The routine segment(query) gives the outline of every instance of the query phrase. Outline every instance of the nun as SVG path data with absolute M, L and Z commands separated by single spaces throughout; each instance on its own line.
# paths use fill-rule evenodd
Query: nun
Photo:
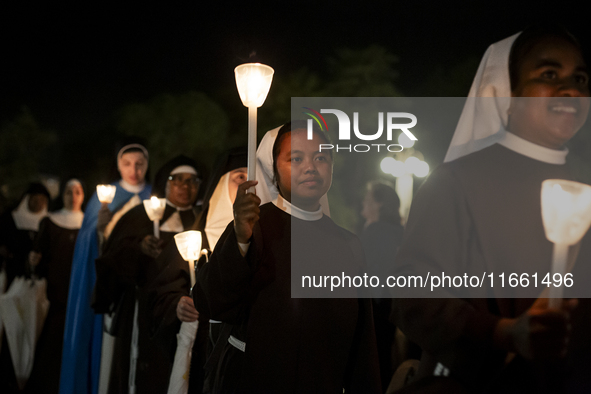
M 158 172 L 155 179 L 154 196 L 166 199 L 166 206 L 160 224 L 160 238 L 155 237 L 153 223 L 148 216 L 143 204 L 132 209 L 122 217 L 113 230 L 106 244 L 104 252 L 96 261 L 97 278 L 92 305 L 96 313 L 104 313 L 110 315 L 111 323 L 108 329 L 115 339 L 108 393 L 153 392 L 156 388 L 154 383 L 162 373 L 161 365 L 163 360 L 159 351 L 150 345 L 148 324 L 150 320 L 151 310 L 145 303 L 145 285 L 157 276 L 159 270 L 155 261 L 164 247 L 173 241 L 174 234 L 190 229 L 196 219 L 195 204 L 202 179 L 195 161 L 182 155 L 167 162 Z
M 95 259 L 99 256 L 102 246 L 123 214 L 150 197 L 151 186 L 146 183 L 145 178 L 148 167 L 149 154 L 144 145 L 130 140 L 117 151 L 116 162 L 121 179 L 111 184 L 117 188 L 112 203 L 101 205 L 95 192 L 89 200 L 82 225 L 79 231 L 74 250 L 68 297 L 60 380 L 60 394 L 79 393 L 98 393 L 101 370 L 101 356 L 103 344 L 103 315 L 95 315 L 91 307 L 91 297 L 96 278 L 95 269 Z M 110 370 L 105 367 L 102 372 Z
M 199 326 L 196 339 L 193 346 L 189 384 L 189 393 L 201 393 L 204 381 L 204 373 L 203 368 L 208 349 L 213 345 L 208 343 L 209 325 L 220 324 L 214 321 L 210 323 L 208 310 L 197 311 L 190 295 L 191 284 L 188 263 L 182 259 L 175 244 L 171 243 L 156 260 L 158 265 L 163 267 L 159 276 L 150 284 L 149 303 L 152 314 L 152 338 L 162 347 L 168 350 L 168 375 L 170 373 L 177 343 L 176 336 L 182 322 L 190 323 L 199 319 Z M 245 148 L 235 148 L 225 153 L 218 159 L 204 195 L 202 210 L 192 228 L 202 233 L 202 247 L 211 253 L 224 230 L 233 219 L 232 205 L 239 185 L 246 181 L 247 154 Z M 164 388 L 170 384 L 167 374 Z
M 78 233 L 83 221 L 82 205 L 84 201 L 84 191 L 80 181 L 74 178 L 67 181 L 62 192 L 62 198 L 63 208 L 50 213 L 40 222 L 40 229 L 34 242 L 33 250 L 29 253 L 29 262 L 37 276 L 47 279 L 47 297 L 50 303 L 49 311 L 40 337 L 37 344 L 34 366 L 26 387 L 27 392 L 35 392 L 58 393 L 59 386 L 60 365 L 69 285 L 73 253 Z
M 261 169 L 268 175 L 257 183 L 265 188 L 268 180 L 274 187 L 261 195 L 275 197 L 273 201 L 261 205 L 262 199 L 256 194 L 247 192 L 257 181 L 248 181 L 239 186 L 233 207 L 234 217 L 218 241 L 209 262 L 200 269 L 193 297 L 198 310 L 209 310 L 211 318 L 223 322 L 220 334 L 209 360 L 215 372 L 210 392 L 271 392 L 380 393 L 379 371 L 370 299 L 356 299 L 356 290 L 345 290 L 346 298 L 292 298 L 292 260 L 322 267 L 333 263 L 356 271 L 364 267 L 360 242 L 354 235 L 339 227 L 324 213 L 327 207 L 322 205 L 332 181 L 332 153 L 318 151 L 319 144 L 328 142 L 328 137 L 316 127 L 311 141 L 306 138 L 306 123 L 289 122 L 273 132 L 261 145 L 258 152 L 270 166 Z M 292 248 L 292 236 L 295 232 L 299 237 Z
M 411 272 L 452 273 L 551 272 L 552 244 L 545 238 L 541 215 L 540 197 L 541 183 L 546 179 L 573 179 L 566 163 L 568 151 L 564 146 L 584 124 L 589 110 L 588 72 L 577 40 L 563 28 L 552 26 L 534 26 L 490 46 L 481 62 L 444 163 L 433 172 L 416 195 L 405 230 L 405 238 L 396 259 L 397 275 Z M 394 320 L 406 335 L 424 349 L 418 376 L 447 376 L 469 391 L 504 392 L 566 392 L 568 383 L 581 360 L 572 363 L 568 373 L 564 367 L 583 342 L 574 339 L 577 328 L 571 316 L 577 300 L 565 300 L 561 308 L 549 308 L 547 299 L 509 298 L 498 285 L 478 298 L 464 299 L 451 292 L 439 299 L 395 299 Z M 581 246 L 579 261 L 589 260 L 588 236 Z M 576 383 L 578 391 L 589 391 L 587 379 Z M 586 366 L 589 359 L 587 327 Z
M 27 270 L 29 252 L 33 249 L 34 240 L 39 230 L 41 220 L 46 216 L 50 195 L 46 188 L 41 183 L 32 183 L 24 193 L 17 207 L 4 213 L 0 218 L 0 271 L 5 270 L 7 279 L 6 288 L 7 290 L 15 277 L 29 274 Z M 2 335 L 0 350 L 0 386 L 8 390 L 19 391 L 7 342 L 6 335 Z
M 7 273 L 7 288 L 15 277 L 25 275 L 28 264 L 28 255 L 32 248 L 34 240 L 39 230 L 41 220 L 47 215 L 50 196 L 46 188 L 40 183 L 31 183 L 23 195 L 17 207 L 4 213 L 0 218 L 0 256 L 3 267 Z

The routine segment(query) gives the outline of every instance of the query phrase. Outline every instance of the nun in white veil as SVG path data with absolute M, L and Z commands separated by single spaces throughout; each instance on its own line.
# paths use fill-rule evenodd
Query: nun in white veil
M 581 83 L 571 83 L 585 68 L 579 45 L 563 28 L 540 25 L 491 45 L 484 55 L 443 165 L 434 170 L 415 197 L 405 232 L 405 238 L 396 259 L 398 274 L 412 272 L 453 275 L 511 272 L 550 272 L 552 245 L 545 237 L 541 219 L 540 192 L 542 181 L 550 178 L 573 179 L 566 165 L 567 149 L 562 146 L 578 128 L 562 135 L 560 142 L 550 147 L 542 137 L 553 133 L 532 119 L 524 107 L 535 108 L 540 101 L 520 97 L 559 97 L 565 107 L 568 97 L 576 96 L 582 110 L 577 116 L 584 121 L 589 103 L 588 77 Z M 567 300 L 561 309 L 549 309 L 545 299 L 510 298 L 498 285 L 485 291 L 470 293 L 470 300 L 461 299 L 453 288 L 441 290 L 438 299 L 396 299 L 393 317 L 394 321 L 408 337 L 424 349 L 418 376 L 450 376 L 442 385 L 458 382 L 468 390 L 557 392 L 564 389 L 564 375 L 559 374 L 558 360 L 566 354 L 569 335 L 568 315 L 575 303 Z M 551 119 L 558 111 L 547 105 L 535 114 L 541 119 Z
M 223 321 L 218 339 L 209 359 L 213 374 L 209 376 L 211 392 L 282 392 L 295 390 L 299 392 L 380 392 L 377 365 L 377 353 L 369 300 L 356 298 L 356 292 L 348 292 L 349 298 L 320 299 L 316 298 L 292 298 L 292 267 L 303 260 L 315 267 L 325 267 L 335 260 L 342 267 L 358 269 L 363 265 L 360 242 L 354 236 L 336 225 L 323 211 L 327 209 L 326 194 L 332 182 L 332 154 L 318 151 L 318 144 L 329 140 L 324 133 L 315 129 L 312 141 L 307 139 L 303 123 L 290 122 L 279 129 L 270 131 L 261 142 L 257 156 L 257 196 L 246 192 L 255 182 L 246 182 L 239 187 L 234 207 L 234 222 L 229 224 L 216 246 L 209 262 L 200 269 L 193 297 L 198 310 L 208 309 L 212 319 Z M 306 237 L 294 243 L 292 236 L 296 231 Z M 313 250 L 322 250 L 319 256 Z
M 267 132 L 261 141 L 257 150 L 257 157 L 256 178 L 258 182 L 256 186 L 256 193 L 261 200 L 261 205 L 276 200 L 279 194 L 273 170 L 273 146 L 277 137 L 278 133 L 282 126 L 280 126 Z M 320 201 L 323 213 L 330 217 L 330 212 L 327 195 L 324 195 Z

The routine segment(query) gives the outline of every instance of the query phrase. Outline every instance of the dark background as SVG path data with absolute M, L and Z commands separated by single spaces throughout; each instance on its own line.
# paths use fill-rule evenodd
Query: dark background
M 92 180 L 102 177 L 89 170 L 111 163 L 113 141 L 118 137 L 117 120 L 122 107 L 135 103 L 145 103 L 162 94 L 181 95 L 191 91 L 204 93 L 228 114 L 230 134 L 234 135 L 232 144 L 246 142 L 247 111 L 241 105 L 236 91 L 233 72 L 234 67 L 249 60 L 249 55 L 255 51 L 257 61 L 273 66 L 276 80 L 305 68 L 323 79 L 332 77 L 328 60 L 341 48 L 360 50 L 376 43 L 397 57 L 395 85 L 400 95 L 409 96 L 466 96 L 481 55 L 489 45 L 537 22 L 552 21 L 562 23 L 580 38 L 585 49 L 589 47 L 591 24 L 581 2 L 443 1 L 366 1 L 353 4 L 316 2 L 168 2 L 157 5 L 123 3 L 79 2 L 72 4 L 23 1 L 0 5 L 0 110 L 1 134 L 26 108 L 36 127 L 51 132 L 54 137 L 47 149 L 21 150 L 37 161 L 36 171 L 61 175 L 78 172 Z M 266 119 L 263 111 L 259 118 L 260 128 L 278 125 Z M 266 104 L 280 93 L 274 83 Z M 4 174 L 8 178 L 16 176 L 13 170 Z

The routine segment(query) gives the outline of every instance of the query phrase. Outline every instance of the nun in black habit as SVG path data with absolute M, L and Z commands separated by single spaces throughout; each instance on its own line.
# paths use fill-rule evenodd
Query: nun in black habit
M 37 343 L 33 368 L 25 389 L 30 393 L 57 393 L 59 389 L 59 384 L 62 348 L 72 261 L 76 239 L 84 217 L 82 206 L 84 199 L 84 192 L 81 182 L 76 179 L 70 179 L 64 186 L 62 193 L 63 208 L 49 213 L 41 222 L 39 232 L 35 239 L 33 249 L 29 255 L 29 264 L 34 267 L 34 271 L 37 276 L 47 279 L 47 297 L 50 303 L 50 307 L 40 336 Z
M 159 270 L 155 260 L 166 245 L 172 241 L 175 234 L 189 229 L 196 219 L 195 204 L 201 179 L 196 161 L 184 156 L 179 156 L 164 165 L 157 173 L 154 191 L 156 196 L 166 198 L 166 207 L 160 223 L 160 240 L 153 236 L 153 222 L 149 219 L 143 204 L 138 205 L 123 216 L 114 229 L 106 245 L 103 255 L 96 260 L 97 281 L 94 289 L 93 306 L 96 313 L 111 313 L 112 323 L 109 329 L 116 338 L 109 385 L 109 392 L 116 393 L 139 392 L 159 392 L 154 390 L 162 371 L 161 365 L 163 357 L 150 343 L 148 332 L 149 310 L 145 303 L 144 286 L 156 276 Z
M 15 277 L 25 275 L 29 253 L 33 246 L 33 242 L 39 230 L 39 225 L 41 221 L 47 214 L 47 209 L 50 198 L 49 192 L 41 183 L 32 183 L 25 192 L 18 205 L 15 209 L 9 210 L 0 216 L 0 269 L 5 268 L 7 275 L 7 289 Z
M 47 215 L 47 208 L 50 197 L 46 188 L 41 183 L 32 183 L 26 191 L 15 209 L 9 210 L 0 216 L 0 272 L 4 269 L 7 277 L 6 288 L 7 290 L 15 277 L 27 274 L 28 260 L 28 255 L 32 248 L 34 240 L 39 230 L 40 221 Z M 8 392 L 17 391 L 17 383 L 6 339 L 6 335 L 2 335 L 0 350 L 0 387 Z
M 568 165 L 566 143 L 584 123 L 589 109 L 589 76 L 578 43 L 567 31 L 550 25 L 531 28 L 491 45 L 483 58 L 470 92 L 470 97 L 484 97 L 466 102 L 444 163 L 432 173 L 416 195 L 405 230 L 404 241 L 396 258 L 397 274 L 412 274 L 428 272 L 432 275 L 492 272 L 551 272 L 552 244 L 546 239 L 542 222 L 540 196 L 541 182 L 547 179 L 574 179 Z M 469 392 L 590 392 L 589 372 L 590 358 L 589 299 L 580 299 L 577 309 L 573 300 L 565 300 L 560 308 L 550 308 L 543 292 L 539 299 L 508 297 L 509 293 L 496 283 L 478 298 L 473 291 L 471 299 L 461 298 L 448 287 L 438 299 L 396 299 L 393 317 L 403 332 L 424 349 L 418 376 L 447 376 L 465 386 Z M 574 276 L 584 278 L 576 270 L 587 265 L 591 251 L 588 233 L 581 243 Z
M 189 387 L 189 392 L 199 394 L 202 390 L 204 375 L 203 367 L 207 354 L 209 326 L 209 313 L 205 310 L 196 311 L 190 293 L 191 285 L 188 263 L 182 259 L 175 244 L 171 242 L 155 261 L 162 270 L 154 282 L 149 285 L 149 305 L 152 312 L 152 337 L 168 354 L 168 374 L 170 374 L 177 345 L 176 337 L 182 322 L 192 322 L 199 318 L 199 327 L 193 348 Z M 202 233 L 202 247 L 209 251 L 213 250 L 227 224 L 233 220 L 232 206 L 238 186 L 246 180 L 247 153 L 245 148 L 234 148 L 219 158 L 206 190 L 200 215 L 192 227 Z

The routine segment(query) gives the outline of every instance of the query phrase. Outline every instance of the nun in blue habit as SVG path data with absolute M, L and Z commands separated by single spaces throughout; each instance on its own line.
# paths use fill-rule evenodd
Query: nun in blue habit
M 95 268 L 95 259 L 100 255 L 101 245 L 108 238 L 116 223 L 125 213 L 145 199 L 150 199 L 151 187 L 145 181 L 149 157 L 147 149 L 140 143 L 133 143 L 123 146 L 119 151 L 117 157 L 117 166 L 122 179 L 111 184 L 117 188 L 112 203 L 101 205 L 95 192 L 89 201 L 77 240 L 74 253 L 68 298 L 60 379 L 60 393 L 66 394 L 77 393 L 98 393 L 100 376 L 110 369 L 103 366 L 101 374 L 101 350 L 103 343 L 103 315 L 94 314 L 90 302 L 96 279 Z

